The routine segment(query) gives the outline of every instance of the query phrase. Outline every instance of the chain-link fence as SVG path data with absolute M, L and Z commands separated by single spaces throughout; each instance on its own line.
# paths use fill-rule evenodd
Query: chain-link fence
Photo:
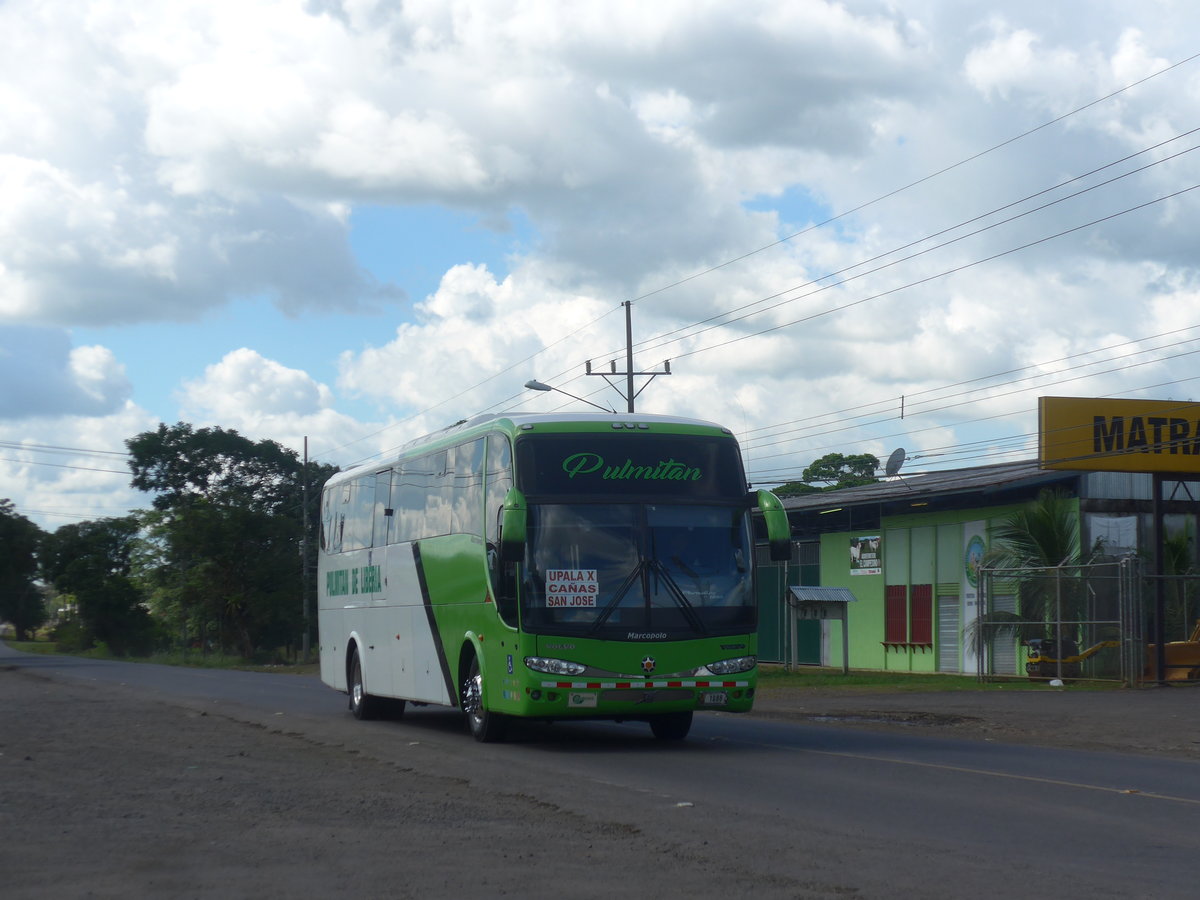
M 1132 685 L 1142 676 L 1146 663 L 1145 581 L 1140 561 L 1135 556 L 1084 565 L 1016 569 L 982 568 L 979 616 L 971 631 L 981 678 L 1018 677 L 1053 680 L 1091 679 L 1120 681 Z
M 1146 576 L 1144 580 L 1146 653 L 1143 679 L 1157 682 L 1200 681 L 1200 575 L 1182 575 Z

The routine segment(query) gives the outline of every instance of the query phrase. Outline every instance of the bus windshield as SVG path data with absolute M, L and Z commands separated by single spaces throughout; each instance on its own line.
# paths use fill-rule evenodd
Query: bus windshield
M 700 636 L 745 633 L 756 628 L 756 608 L 749 571 L 752 548 L 747 509 L 743 506 L 559 503 L 530 506 L 528 551 L 522 593 L 521 627 L 530 632 L 628 640 L 690 639 Z

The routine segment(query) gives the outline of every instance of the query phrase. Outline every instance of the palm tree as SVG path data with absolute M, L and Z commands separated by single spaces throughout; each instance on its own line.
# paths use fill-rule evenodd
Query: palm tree
M 1169 636 L 1178 625 L 1178 637 L 1169 639 L 1186 639 L 1196 624 L 1194 605 L 1197 569 L 1194 559 L 1192 526 L 1189 521 L 1184 527 L 1167 536 L 1163 541 L 1164 573 L 1168 578 L 1165 623 Z
M 1078 567 L 1087 563 L 1091 556 L 1082 554 L 1076 502 L 1062 489 L 1043 489 L 1036 499 L 1010 514 L 992 529 L 993 547 L 985 559 L 984 570 L 992 570 L 992 584 L 1001 579 L 1016 586 L 1016 611 L 989 610 L 982 626 L 974 631 L 973 638 L 977 651 L 987 642 L 1004 637 L 1025 643 L 1043 641 L 1048 653 L 1060 658 L 1074 654 L 1078 643 L 1078 623 L 1084 618 L 1087 590 L 1078 576 Z

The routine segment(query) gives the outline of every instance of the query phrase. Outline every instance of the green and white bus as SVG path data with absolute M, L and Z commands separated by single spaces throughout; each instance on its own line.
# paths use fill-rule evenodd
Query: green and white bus
M 387 706 L 398 715 L 406 702 L 459 707 L 477 740 L 501 740 L 510 716 L 545 720 L 591 718 L 647 721 L 660 739 L 685 738 L 695 710 L 748 711 L 753 704 L 757 673 L 757 618 L 751 509 L 761 509 L 773 557 L 788 552 L 788 525 L 782 505 L 769 491 L 749 492 L 738 446 L 730 430 L 707 422 L 660 416 L 542 415 L 508 414 L 467 421 L 404 446 L 393 459 L 337 474 L 324 487 L 318 582 L 321 677 L 327 685 L 349 694 L 351 710 L 357 718 L 372 718 Z

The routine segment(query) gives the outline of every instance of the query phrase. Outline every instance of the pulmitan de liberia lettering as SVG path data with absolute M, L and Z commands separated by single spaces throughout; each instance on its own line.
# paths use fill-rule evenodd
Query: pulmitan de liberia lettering
M 599 454 L 588 452 L 581 452 L 568 457 L 563 462 L 562 468 L 572 479 L 579 475 L 593 474 L 604 468 L 601 478 L 612 480 L 692 481 L 696 481 L 702 478 L 701 470 L 676 461 L 672 458 L 652 465 L 637 465 L 628 459 L 620 466 L 605 466 L 605 461 Z
M 329 596 L 346 596 L 367 593 L 376 593 L 381 592 L 383 587 L 381 567 L 376 565 L 356 568 L 333 570 L 326 572 L 326 588 Z
M 1119 416 L 1109 417 L 1098 415 L 1093 419 L 1093 445 L 1095 453 L 1139 451 L 1146 453 L 1164 453 L 1200 456 L 1200 421 L 1196 421 L 1194 431 L 1188 419 L 1159 416 Z

